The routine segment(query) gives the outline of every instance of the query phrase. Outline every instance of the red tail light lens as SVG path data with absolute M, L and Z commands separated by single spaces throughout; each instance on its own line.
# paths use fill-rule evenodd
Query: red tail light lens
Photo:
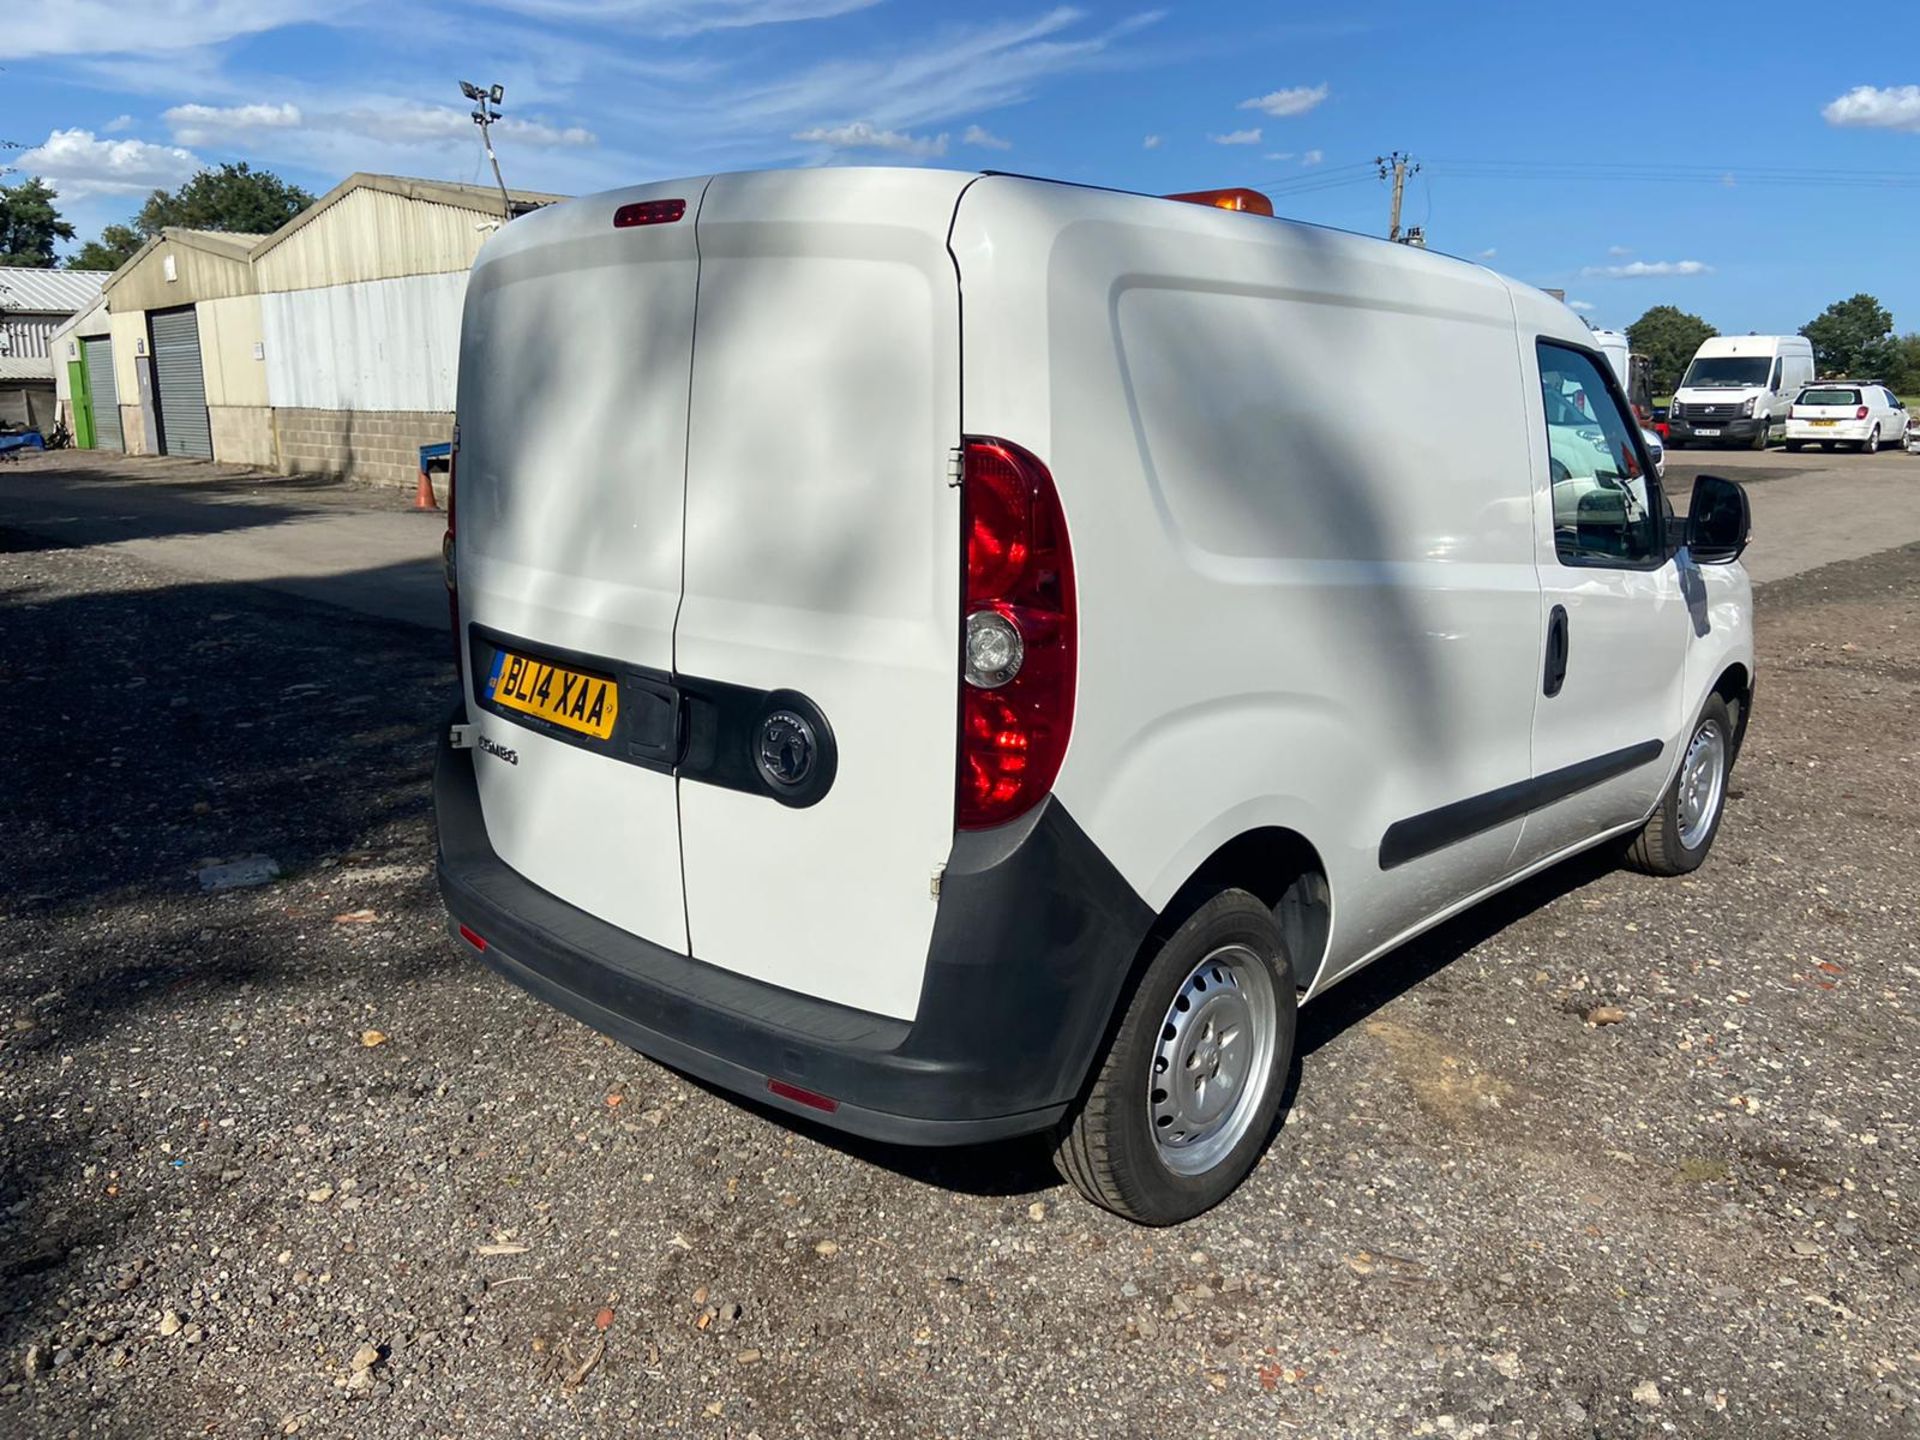
M 1859 420 L 1864 420 L 1868 418 L 1870 413 L 1869 407 L 1862 405 L 1857 408 L 1854 419 Z
M 956 820 L 961 829 L 989 828 L 1013 820 L 1042 800 L 1057 778 L 1071 730 L 1077 662 L 1074 583 L 1066 522 L 1050 472 L 1033 454 L 1002 440 L 979 438 L 966 441 L 962 504 L 966 575 L 963 620 L 966 633 Z

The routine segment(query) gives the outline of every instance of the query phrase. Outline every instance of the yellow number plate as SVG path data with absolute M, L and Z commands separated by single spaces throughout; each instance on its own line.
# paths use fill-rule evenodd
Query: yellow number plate
M 611 735 L 618 713 L 617 683 L 503 650 L 498 652 L 486 683 L 486 696 L 501 706 L 535 716 L 571 730 L 604 739 Z
M 1809 423 L 1814 426 L 1832 426 L 1838 423 L 1833 419 L 1813 419 Z

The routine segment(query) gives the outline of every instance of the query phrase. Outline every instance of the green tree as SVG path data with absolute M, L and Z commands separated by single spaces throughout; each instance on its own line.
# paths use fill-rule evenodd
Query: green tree
M 1818 317 L 1801 328 L 1800 333 L 1812 342 L 1818 371 L 1823 375 L 1867 377 L 1879 375 L 1893 358 L 1892 315 L 1874 296 L 1860 293 L 1831 305 Z
M 0 187 L 0 266 L 46 268 L 55 266 L 55 242 L 74 239 L 75 230 L 61 219 L 53 203 L 58 194 L 37 176 L 13 185 Z
M 116 270 L 136 253 L 144 241 L 139 232 L 129 225 L 111 224 L 104 228 L 100 237 L 87 242 L 67 260 L 67 268 L 74 270 L 105 271 Z
M 313 194 L 268 171 L 256 171 L 243 161 L 200 171 L 174 191 L 154 190 L 130 223 L 105 226 L 99 238 L 88 242 L 70 260 L 69 269 L 116 270 L 148 240 L 169 226 L 242 234 L 268 234 L 313 204 Z
M 1649 357 L 1651 389 L 1657 394 L 1670 394 L 1701 343 L 1719 333 L 1701 318 L 1670 305 L 1659 305 L 1651 308 L 1625 329 L 1632 351 Z
M 315 201 L 312 194 L 268 171 L 254 171 L 244 162 L 201 171 L 172 192 L 154 190 L 132 223 L 145 239 L 170 226 L 248 234 L 268 234 L 299 214 Z
M 1883 378 L 1901 395 L 1910 399 L 1920 396 L 1920 333 L 1910 333 L 1890 342 L 1890 363 L 1884 367 Z

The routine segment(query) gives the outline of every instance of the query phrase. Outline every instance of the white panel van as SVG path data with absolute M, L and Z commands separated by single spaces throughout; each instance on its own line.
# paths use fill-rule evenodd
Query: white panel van
M 1713 845 L 1754 687 L 1744 492 L 1709 476 L 1676 520 L 1612 370 L 1564 306 L 1480 267 L 1419 250 L 1218 207 L 1007 176 L 894 168 L 697 177 L 573 201 L 517 219 L 486 243 L 467 290 L 447 557 L 462 693 L 436 765 L 440 884 L 460 944 L 532 993 L 660 1060 L 777 1109 L 886 1141 L 942 1145 L 1049 1131 L 1066 1176 L 1095 1202 L 1147 1223 L 1182 1220 L 1226 1196 L 1268 1144 L 1293 1056 L 1296 1007 L 1424 929 L 1548 864 L 1616 836 L 1650 872 L 1689 872 Z M 1327 376 L 1356 376 L 1425 418 L 1384 444 L 1328 402 Z
M 1678 447 L 1694 442 L 1718 444 L 1734 443 L 1762 450 L 1773 440 L 1784 438 L 1793 399 L 1814 378 L 1814 357 L 1810 342 L 1804 336 L 1712 336 L 1701 344 L 1674 393 L 1669 404 L 1669 444 Z

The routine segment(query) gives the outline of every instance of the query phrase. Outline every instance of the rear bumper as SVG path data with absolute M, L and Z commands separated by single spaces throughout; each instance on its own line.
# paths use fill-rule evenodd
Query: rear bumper
M 434 778 L 440 886 L 456 935 L 462 925 L 486 941 L 478 955 L 500 974 L 568 1014 L 665 1064 L 779 1110 L 879 1141 L 934 1145 L 977 1143 L 1050 1128 L 1066 1115 L 1100 1050 L 1135 956 L 1153 915 L 1055 799 L 1001 831 L 958 835 L 943 880 L 918 1015 L 912 1022 L 873 1015 L 755 981 L 649 943 L 556 898 L 507 867 L 488 842 L 474 781 L 474 751 L 453 751 L 443 730 Z M 839 1102 L 831 1113 L 770 1091 L 775 1079 Z M 848 943 L 859 944 L 858 915 L 848 915 Z
M 1851 421 L 1825 426 L 1816 426 L 1808 422 L 1788 420 L 1785 433 L 1788 440 L 1809 442 L 1830 441 L 1857 443 L 1867 440 L 1872 429 L 1871 422 L 1855 422 Z

